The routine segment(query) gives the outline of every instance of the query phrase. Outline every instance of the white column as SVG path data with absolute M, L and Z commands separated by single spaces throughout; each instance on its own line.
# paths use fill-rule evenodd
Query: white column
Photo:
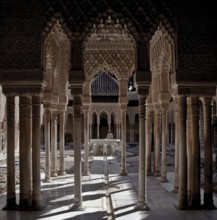
M 162 107 L 162 160 L 161 177 L 161 182 L 165 182 L 169 181 L 167 179 L 167 172 L 166 167 L 167 159 L 166 161 L 167 145 L 167 127 L 168 129 L 167 124 L 167 109 L 169 108 L 165 107 Z
M 57 167 L 56 163 L 57 157 L 57 115 L 55 110 L 52 111 L 51 120 L 51 128 L 52 132 L 51 139 L 51 175 L 52 177 L 56 177 L 57 175 Z
M 193 165 L 193 171 L 192 178 L 193 182 L 192 195 L 192 200 L 191 207 L 195 209 L 201 208 L 199 207 L 201 206 L 200 199 L 200 151 L 199 132 L 199 98 L 197 97 L 189 97 L 189 101 L 191 113 L 191 122 L 192 120 L 191 129 L 192 145 Z
M 82 110 L 84 111 L 84 171 L 83 175 L 88 176 L 89 174 L 89 143 L 88 145 L 89 137 L 89 125 L 88 121 L 90 120 L 88 120 L 89 110 L 87 109 Z
M 122 144 L 121 149 L 121 171 L 120 175 L 123 176 L 127 175 L 126 168 L 126 108 L 122 108 L 121 111 L 122 120 L 121 129 L 121 146 Z
M 158 108 L 156 108 L 154 112 L 154 154 L 155 158 L 153 159 L 155 159 L 154 164 L 155 162 L 154 171 L 154 176 L 160 176 L 160 109 Z
M 2 122 L 0 122 L 0 155 L 2 152 Z
M 98 115 L 97 116 L 97 139 L 101 138 L 100 137 L 100 119 Z
M 147 171 L 147 175 L 151 175 L 151 137 L 152 121 L 152 113 L 151 111 L 147 109 L 146 114 L 146 163 Z
M 188 97 L 187 102 L 187 132 L 186 136 L 187 140 L 187 183 L 188 181 L 187 188 L 188 200 L 188 204 L 191 205 L 192 199 L 193 181 L 193 162 L 192 145 L 192 130 L 191 126 L 192 124 L 191 109 L 190 100 Z
M 15 97 L 13 96 L 8 95 L 6 96 L 7 102 L 6 100 L 7 109 L 6 107 L 7 113 L 7 129 L 11 132 L 7 132 L 7 185 L 6 206 L 2 209 L 7 210 L 12 210 L 17 208 L 16 200 L 15 185 L 15 164 L 14 166 L 15 158 Z
M 175 104 L 176 102 L 175 107 L 175 173 L 174 188 L 174 192 L 178 192 L 179 190 L 179 110 L 178 99 L 176 96 L 175 100 Z
M 145 107 L 146 109 L 145 102 L 145 96 L 143 96 L 139 95 L 139 187 L 138 198 L 138 202 L 136 206 L 136 210 L 147 210 L 147 204 L 146 185 L 146 180 L 147 176 L 146 171 L 146 158 L 145 139 Z
M 212 138 L 211 119 L 211 104 L 212 98 L 210 97 L 204 97 L 203 99 L 203 103 L 204 131 L 204 150 L 205 148 L 204 155 L 204 200 L 203 207 L 207 209 L 212 209 L 214 208 L 213 199 L 213 188 L 212 190 L 213 184 L 213 177 L 212 179 L 213 173 L 213 161 L 212 142 Z
M 187 158 L 186 139 L 186 97 L 182 96 L 180 96 L 176 99 L 178 99 L 178 107 L 179 127 L 179 134 L 177 134 L 175 135 L 179 135 L 179 186 L 178 205 L 179 209 L 187 209 L 188 205 L 187 192 Z
M 29 145 L 30 141 L 29 140 L 31 136 L 31 134 L 30 136 L 31 130 L 29 130 L 29 120 L 28 116 L 29 112 L 29 97 L 26 95 L 22 95 L 24 96 L 20 96 L 20 147 L 19 151 L 20 157 L 19 155 L 20 169 L 20 198 L 19 207 L 21 210 L 25 210 L 29 208 L 29 190 L 30 172 L 29 165 L 30 167 L 29 149 Z
M 51 181 L 50 176 L 51 176 L 50 169 L 50 136 L 51 114 L 51 110 L 49 108 L 45 108 L 44 113 L 44 133 L 45 139 L 45 178 L 44 182 L 49 182 Z
M 82 204 L 83 203 L 82 198 L 82 193 L 81 166 L 81 96 L 77 95 L 75 95 L 74 98 L 74 107 L 73 105 L 74 111 L 74 127 L 73 131 L 74 139 L 74 168 L 75 172 L 74 177 L 74 189 L 75 187 L 74 194 L 74 206 L 71 208 L 78 210 L 83 209 Z
M 33 186 L 32 201 L 32 206 L 34 210 L 40 210 L 42 209 L 41 198 L 41 174 L 40 155 L 40 135 L 41 129 L 40 129 L 41 109 L 41 97 L 39 96 L 33 96 L 32 99 L 32 148 L 32 159 L 33 177 L 32 182 Z
M 64 159 L 65 151 L 65 112 L 63 111 L 61 111 L 59 115 L 60 124 L 59 129 L 59 136 L 60 140 L 59 138 L 60 148 L 60 175 L 64 175 L 66 174 L 65 169 L 65 163 Z

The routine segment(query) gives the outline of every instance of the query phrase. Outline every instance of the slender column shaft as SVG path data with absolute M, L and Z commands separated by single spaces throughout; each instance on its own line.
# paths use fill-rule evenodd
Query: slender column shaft
M 52 177 L 56 177 L 57 175 L 57 167 L 56 163 L 57 157 L 57 115 L 55 111 L 52 111 L 51 122 L 52 135 L 51 136 L 51 175 Z
M 99 130 L 100 126 L 100 120 L 98 115 L 97 118 L 97 139 L 101 138 L 100 137 L 100 128 Z
M 88 114 L 89 114 L 88 110 L 84 110 L 84 152 L 85 150 L 84 159 L 84 175 L 89 175 L 89 146 L 88 142 L 89 138 L 89 133 Z
M 2 152 L 2 122 L 0 122 L 0 155 Z
M 190 106 L 192 123 L 191 126 L 192 148 L 193 162 L 193 171 L 192 178 L 193 182 L 192 193 L 192 202 L 191 204 L 192 208 L 200 208 L 201 204 L 200 203 L 200 151 L 199 132 L 199 98 L 197 97 L 189 97 L 189 102 Z
M 7 96 L 7 103 L 6 101 L 7 109 L 7 129 L 11 132 L 7 132 L 7 197 L 6 205 L 3 209 L 8 210 L 16 208 L 16 202 L 15 183 L 15 163 L 14 165 L 15 159 L 15 97 L 13 96 Z
M 151 111 L 146 111 L 146 163 L 147 171 L 147 175 L 151 175 L 151 126 L 152 128 L 151 123 L 152 125 L 151 120 L 152 120 L 151 115 L 152 114 Z
M 40 181 L 41 183 L 40 170 L 40 134 L 41 130 L 40 127 L 41 107 L 41 97 L 39 96 L 33 96 L 32 99 L 32 120 L 32 147 L 32 157 L 33 177 L 33 182 L 32 180 L 33 185 L 32 202 L 32 206 L 33 206 L 35 210 L 39 210 L 42 208 L 41 203 L 41 186 Z
M 66 174 L 65 171 L 65 163 L 64 159 L 65 149 L 65 137 L 64 139 L 65 133 L 65 112 L 61 112 L 59 116 L 60 116 L 60 121 L 59 134 L 60 140 L 59 138 L 60 146 L 60 175 L 64 175 Z
M 204 150 L 205 148 L 204 157 L 205 161 L 204 162 L 204 202 L 203 206 L 206 208 L 210 209 L 214 208 L 213 199 L 213 188 L 212 190 L 213 184 L 213 180 L 212 176 L 213 172 L 213 160 L 212 143 L 212 139 L 211 120 L 211 97 L 204 97 L 203 100 L 203 114 L 204 120 Z
M 91 122 L 89 125 L 89 131 L 90 139 L 94 138 L 93 137 L 92 132 L 93 134 L 93 126 Z
M 140 96 L 139 99 L 139 142 L 139 188 L 138 203 L 136 208 L 139 210 L 146 209 L 147 207 L 146 188 L 146 176 L 147 178 L 146 171 L 146 160 L 145 162 L 146 157 L 145 140 L 145 98 L 144 96 Z
M 125 109 L 123 110 L 122 108 L 121 113 L 122 117 L 121 132 L 122 147 L 121 152 L 121 171 L 120 175 L 125 176 L 123 175 L 127 175 L 126 170 L 126 111 Z
M 30 136 L 29 125 L 29 121 L 28 117 L 29 111 L 28 107 L 29 103 L 28 96 L 21 96 L 20 99 L 20 147 L 19 151 L 20 155 L 20 201 L 19 205 L 20 209 L 27 209 L 29 206 L 29 179 L 28 175 L 30 175 L 29 170 L 30 163 L 29 158 L 29 143 Z
M 174 188 L 174 192 L 178 192 L 179 190 L 179 115 L 178 108 L 179 110 L 178 102 L 178 98 L 176 98 L 175 101 L 176 102 L 175 106 L 176 110 L 175 117 L 175 173 Z
M 191 111 L 189 99 L 187 99 L 188 103 L 187 108 L 187 142 L 187 176 L 187 182 L 188 182 L 187 186 L 188 190 L 187 189 L 188 197 L 188 203 L 190 207 L 192 200 L 193 180 L 193 162 L 192 145 L 192 133 L 191 135 L 192 127 L 191 129 L 192 122 Z
M 182 96 L 179 96 L 178 99 L 178 106 L 179 126 L 179 172 L 179 188 L 178 203 L 179 209 L 185 209 L 188 207 L 187 192 L 187 160 L 186 141 L 186 98 Z
M 166 153 L 167 143 L 167 108 L 163 108 L 162 111 L 162 163 L 161 178 L 161 182 L 167 182 L 167 178 L 166 163 L 166 155 L 167 151 Z
M 50 176 L 50 127 L 51 113 L 50 109 L 45 109 L 44 114 L 44 128 L 45 136 L 44 134 L 45 138 L 45 182 L 50 182 L 51 179 L 50 178 L 51 174 Z
M 155 112 L 154 117 L 155 115 L 154 122 L 154 140 L 155 138 L 154 146 L 155 162 L 155 166 L 154 175 L 156 176 L 160 176 L 160 110 L 155 110 Z
M 81 206 L 82 204 L 82 191 L 81 172 L 81 97 L 79 96 L 74 96 L 74 130 L 73 128 L 74 134 L 74 164 L 75 172 L 74 176 L 75 182 L 74 201 L 76 206 Z

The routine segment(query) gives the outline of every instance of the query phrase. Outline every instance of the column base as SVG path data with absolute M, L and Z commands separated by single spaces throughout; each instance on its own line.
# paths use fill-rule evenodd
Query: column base
M 51 177 L 57 177 L 58 176 L 56 172 L 55 173 L 51 173 Z
M 122 176 L 127 176 L 127 172 L 124 170 L 123 169 L 119 175 Z
M 90 172 L 85 172 L 81 175 L 84 176 L 90 176 Z
M 17 205 L 15 200 L 17 199 L 9 199 L 8 198 L 7 203 L 3 208 L 3 210 L 18 210 L 18 205 Z
M 40 211 L 44 209 L 46 207 L 42 205 L 41 202 L 42 201 L 32 201 L 32 204 L 31 209 L 34 211 Z
M 179 201 L 178 208 L 180 210 L 188 210 L 189 208 L 187 200 L 185 201 Z
M 19 210 L 28 210 L 26 211 L 31 210 L 31 206 L 29 204 L 29 200 L 27 199 L 23 200 L 20 200 L 20 202 L 18 206 Z
M 160 182 L 163 183 L 164 183 L 168 182 L 167 177 L 165 177 L 161 176 Z
M 43 182 L 46 183 L 50 183 L 51 181 L 51 179 L 47 177 L 46 176 Z
M 61 171 L 60 170 L 59 175 L 62 176 L 66 175 L 66 174 L 65 170 Z
M 84 211 L 86 209 L 85 205 L 84 207 L 82 203 L 74 203 L 74 204 L 69 206 L 69 210 L 74 211 Z
M 173 191 L 171 192 L 175 193 L 178 193 L 179 191 L 179 187 L 174 187 Z
M 213 201 L 213 197 L 212 193 L 204 193 L 204 202 L 202 206 L 203 209 L 215 209 L 215 207 Z
M 155 177 L 157 177 L 161 176 L 160 171 L 155 171 L 154 174 Z
M 137 211 L 149 211 L 150 210 L 148 206 L 145 202 L 139 202 L 135 205 L 134 209 Z

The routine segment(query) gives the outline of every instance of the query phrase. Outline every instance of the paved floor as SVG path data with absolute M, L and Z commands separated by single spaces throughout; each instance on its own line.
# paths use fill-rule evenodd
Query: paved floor
M 90 168 L 91 173 L 90 177 L 83 177 L 83 198 L 85 210 L 83 211 L 72 211 L 68 208 L 73 204 L 73 175 L 67 175 L 63 177 L 59 177 L 53 178 L 51 183 L 42 183 L 42 196 L 45 207 L 44 211 L 37 211 L 33 212 L 27 211 L 3 211 L 2 209 L 5 204 L 5 195 L 0 195 L 0 220 L 10 219 L 29 220 L 33 219 L 60 220 L 66 219 L 85 220 L 118 219 L 129 220 L 143 220 L 141 219 L 154 220 L 162 219 L 169 220 L 179 220 L 183 219 L 188 220 L 217 220 L 217 210 L 181 211 L 176 209 L 177 201 L 177 194 L 172 192 L 173 186 L 173 173 L 169 171 L 168 176 L 169 182 L 167 183 L 161 184 L 158 178 L 152 176 L 148 178 L 147 185 L 148 191 L 147 191 L 149 211 L 135 211 L 134 207 L 137 201 L 138 177 L 138 172 L 133 172 L 127 174 L 129 175 L 123 177 L 118 175 L 120 171 L 120 165 L 116 158 L 108 158 L 108 168 L 109 176 L 108 181 L 104 174 L 107 170 L 102 157 L 95 157 Z M 215 204 L 217 207 L 217 198 L 215 194 Z M 44 178 L 42 174 L 42 180 Z M 19 201 L 18 195 L 17 200 Z

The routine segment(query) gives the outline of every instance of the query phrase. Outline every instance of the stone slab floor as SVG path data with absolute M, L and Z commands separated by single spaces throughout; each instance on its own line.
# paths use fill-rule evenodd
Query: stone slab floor
M 173 186 L 173 171 L 167 174 L 169 182 L 167 183 L 161 184 L 158 178 L 152 176 L 148 177 L 147 184 L 147 191 L 149 211 L 134 211 L 134 207 L 137 201 L 138 177 L 138 173 L 130 164 L 138 163 L 138 157 L 130 157 L 127 161 L 127 166 L 129 170 L 128 175 L 123 177 L 118 175 L 120 171 L 120 164 L 118 159 L 110 157 L 108 159 L 108 166 L 105 166 L 105 162 L 102 157 L 95 157 L 91 165 L 90 170 L 91 174 L 90 177 L 83 177 L 83 198 L 85 210 L 83 211 L 71 211 L 69 207 L 73 202 L 73 174 L 68 174 L 65 176 L 53 178 L 51 183 L 42 183 L 42 197 L 45 207 L 43 211 L 37 211 L 33 212 L 29 211 L 3 211 L 2 209 L 5 204 L 6 198 L 5 194 L 0 196 L 0 220 L 12 219 L 27 220 L 38 219 L 45 220 L 61 220 L 65 219 L 84 220 L 118 219 L 129 220 L 184 220 L 217 220 L 217 210 L 200 210 L 194 211 L 190 210 L 186 211 L 181 211 L 176 208 L 177 202 L 177 194 L 172 192 Z M 217 196 L 214 194 L 215 204 L 217 207 Z M 106 175 L 108 169 L 108 179 Z M 18 194 L 17 195 L 17 201 L 19 201 Z M 42 182 L 44 177 L 42 173 Z M 19 188 L 17 185 L 17 193 Z

